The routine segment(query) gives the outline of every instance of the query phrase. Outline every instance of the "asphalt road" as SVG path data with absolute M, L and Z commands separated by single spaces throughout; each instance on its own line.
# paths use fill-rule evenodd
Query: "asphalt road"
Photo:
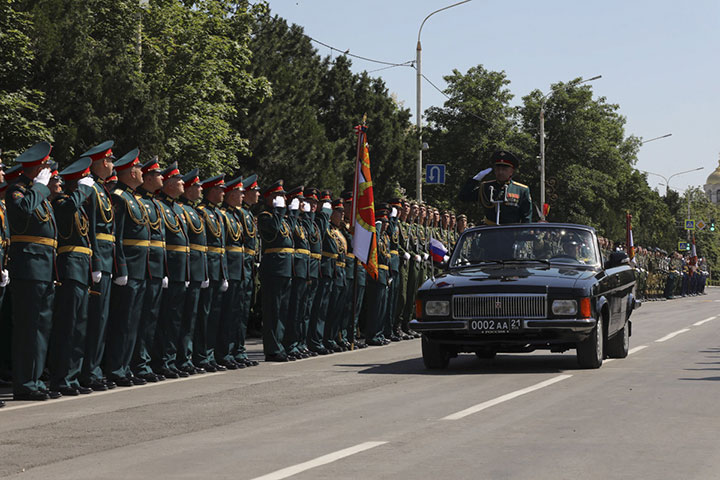
M 599 370 L 579 370 L 573 352 L 499 355 L 493 360 L 479 360 L 468 354 L 452 360 L 448 371 L 430 372 L 423 368 L 418 340 L 282 364 L 265 364 L 249 369 L 205 375 L 42 403 L 9 402 L 0 412 L 0 476 L 25 479 L 174 478 L 283 479 L 409 478 L 496 479 L 720 479 L 720 416 L 718 412 L 720 369 L 720 288 L 709 288 L 708 295 L 646 304 L 632 316 L 631 354 L 627 359 L 607 361 Z

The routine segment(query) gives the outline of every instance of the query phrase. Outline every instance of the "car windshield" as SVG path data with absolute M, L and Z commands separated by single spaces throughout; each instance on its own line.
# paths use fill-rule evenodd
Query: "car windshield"
M 492 263 L 502 264 L 506 263 L 529 262 L 555 263 L 577 265 L 600 265 L 600 260 L 594 236 L 590 231 L 577 228 L 545 226 L 515 226 L 507 228 L 483 228 L 469 231 L 462 236 L 455 249 L 450 264 L 451 268 Z

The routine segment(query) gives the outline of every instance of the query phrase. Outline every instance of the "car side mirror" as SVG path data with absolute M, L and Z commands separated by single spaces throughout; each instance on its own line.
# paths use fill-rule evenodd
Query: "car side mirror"
M 610 254 L 609 259 L 605 263 L 604 267 L 605 269 L 618 267 L 624 265 L 629 265 L 629 259 L 626 252 L 620 251 L 615 251 Z

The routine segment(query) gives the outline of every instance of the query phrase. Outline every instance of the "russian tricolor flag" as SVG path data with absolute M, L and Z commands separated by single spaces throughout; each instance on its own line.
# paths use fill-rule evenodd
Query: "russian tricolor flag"
M 429 245 L 430 254 L 435 262 L 439 263 L 443 262 L 444 258 L 448 253 L 447 248 L 443 245 L 444 244 L 435 238 L 431 238 Z

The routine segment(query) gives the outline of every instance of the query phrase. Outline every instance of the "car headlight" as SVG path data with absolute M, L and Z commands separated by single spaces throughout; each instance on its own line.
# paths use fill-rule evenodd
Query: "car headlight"
M 576 300 L 554 300 L 552 304 L 552 313 L 556 315 L 574 315 L 578 313 L 577 304 Z
M 425 302 L 425 311 L 426 315 L 431 316 L 449 316 L 450 310 L 449 301 L 445 300 L 433 300 Z

